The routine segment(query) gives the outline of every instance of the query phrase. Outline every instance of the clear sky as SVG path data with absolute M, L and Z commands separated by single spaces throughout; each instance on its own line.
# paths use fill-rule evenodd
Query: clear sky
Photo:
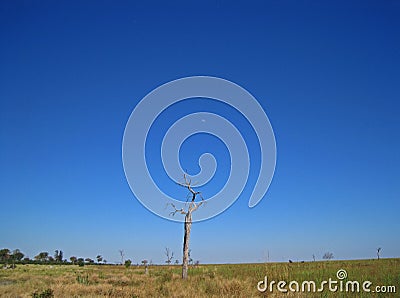
M 265 198 L 253 209 L 247 206 L 256 175 L 253 171 L 242 195 L 228 210 L 216 217 L 193 225 L 191 239 L 192 258 L 203 263 L 250 262 L 270 261 L 311 260 L 314 253 L 318 260 L 329 250 L 338 259 L 374 258 L 377 247 L 382 247 L 382 257 L 400 257 L 400 182 L 400 3 L 396 1 L 273 1 L 254 2 L 208 1 L 192 4 L 183 2 L 82 1 L 0 1 L 0 248 L 19 249 L 32 258 L 41 251 L 64 250 L 64 256 L 92 257 L 101 254 L 111 263 L 119 260 L 118 249 L 124 249 L 126 257 L 136 262 L 147 259 L 157 263 L 165 262 L 164 250 L 167 246 L 181 259 L 183 225 L 160 218 L 143 207 L 134 197 L 125 178 L 121 156 L 124 128 L 133 109 L 147 93 L 166 82 L 188 76 L 203 75 L 220 77 L 238 83 L 257 98 L 270 119 L 277 141 L 277 164 L 274 178 Z M 202 134 L 184 143 L 179 157 L 189 172 L 196 173 L 198 157 L 205 152 L 212 152 L 221 166 L 227 163 L 226 148 L 215 138 Z M 216 110 L 235 121 L 251 145 L 254 140 L 244 124 L 231 110 L 211 102 L 200 106 L 194 102 L 171 108 L 158 123 L 187 112 Z M 183 196 L 182 191 L 168 181 L 159 163 L 159 150 L 149 152 L 151 174 L 170 195 Z M 214 180 L 201 189 L 206 197 L 226 181 L 228 167 L 221 167 Z M 152 145 L 159 143 L 163 130 L 154 126 Z M 257 167 L 257 150 L 250 154 Z

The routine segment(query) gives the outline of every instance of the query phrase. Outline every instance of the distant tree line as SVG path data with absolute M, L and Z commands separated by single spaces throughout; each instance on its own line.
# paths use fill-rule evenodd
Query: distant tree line
M 72 256 L 68 259 L 64 258 L 64 254 L 62 250 L 55 250 L 53 255 L 46 251 L 43 251 L 39 253 L 31 259 L 18 249 L 12 251 L 6 247 L 0 250 L 0 267 L 15 268 L 17 264 L 38 264 L 61 265 L 61 264 L 68 265 L 76 265 L 81 266 L 98 264 L 96 265 L 103 265 L 108 264 L 106 259 L 104 259 L 101 255 L 97 255 L 95 259 Z M 179 262 L 177 259 L 173 263 L 174 253 L 169 248 L 165 248 L 166 264 L 169 265 L 174 264 L 179 266 Z M 131 259 L 124 260 L 125 255 L 123 250 L 119 250 L 121 257 L 121 261 L 120 265 L 123 265 L 128 268 L 133 264 Z M 191 257 L 191 251 L 189 248 L 188 255 L 189 259 L 188 261 L 189 265 L 195 266 L 199 265 L 200 261 L 194 261 Z M 141 264 L 147 269 L 149 265 L 153 265 L 152 261 L 142 260 Z M 109 264 L 113 266 L 117 264 Z M 139 266 L 138 262 L 137 266 Z
M 18 249 L 12 250 L 5 248 L 0 249 L 0 263 L 11 268 L 15 268 L 16 264 L 52 264 L 50 265 L 65 264 L 77 265 L 81 266 L 94 264 L 107 264 L 107 261 L 100 255 L 96 256 L 97 263 L 93 259 L 89 258 L 84 258 L 72 256 L 68 259 L 70 260 L 64 259 L 64 255 L 62 250 L 55 250 L 54 255 L 50 255 L 48 252 L 44 251 L 37 254 L 32 260 L 28 257 Z

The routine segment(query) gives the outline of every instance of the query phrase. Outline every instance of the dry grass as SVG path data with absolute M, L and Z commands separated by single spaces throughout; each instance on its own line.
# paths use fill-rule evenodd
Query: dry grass
M 51 266 L 47 265 L 18 265 L 16 269 L 0 269 L 0 297 L 31 297 L 34 292 L 41 292 L 47 289 L 51 289 L 56 297 L 261 297 L 265 296 L 272 297 L 346 297 L 345 293 L 332 293 L 327 290 L 322 293 L 315 294 L 293 293 L 261 293 L 256 288 L 258 281 L 263 280 L 266 274 L 269 280 L 299 281 L 312 280 L 318 283 L 329 278 L 336 278 L 336 272 L 340 269 L 347 270 L 349 279 L 361 281 L 370 280 L 375 285 L 395 285 L 398 293 L 400 289 L 400 259 L 381 259 L 380 261 L 374 260 L 350 261 L 335 261 L 286 264 L 285 263 L 250 264 L 222 265 L 203 265 L 190 269 L 188 280 L 182 281 L 180 277 L 180 267 L 174 266 L 151 266 L 148 274 L 144 274 L 143 267 L 131 267 L 96 265 L 81 267 L 70 265 Z M 399 293 L 378 295 L 370 293 L 350 293 L 351 297 L 398 297 Z

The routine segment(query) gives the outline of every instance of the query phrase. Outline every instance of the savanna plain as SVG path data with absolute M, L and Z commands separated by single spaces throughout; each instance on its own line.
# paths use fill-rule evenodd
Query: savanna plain
M 134 266 L 100 265 L 86 265 L 82 267 L 75 265 L 48 265 L 20 264 L 14 269 L 0 269 L 0 297 L 33 297 L 37 298 L 58 297 L 400 297 L 400 259 L 381 259 L 379 260 L 326 261 L 298 263 L 271 263 L 204 265 L 192 266 L 189 270 L 189 276 L 187 280 L 181 280 L 181 266 L 149 266 L 147 272 L 144 266 Z M 256 285 L 267 277 L 269 281 L 297 281 L 300 285 L 304 281 L 314 281 L 318 286 L 324 281 L 330 278 L 338 280 L 336 274 L 339 269 L 347 270 L 347 280 L 362 282 L 371 281 L 370 292 L 349 292 L 341 291 L 331 292 L 326 286 L 323 292 L 316 293 L 304 292 L 279 292 L 275 286 L 272 291 L 259 292 Z M 395 286 L 396 293 L 374 293 L 375 286 Z

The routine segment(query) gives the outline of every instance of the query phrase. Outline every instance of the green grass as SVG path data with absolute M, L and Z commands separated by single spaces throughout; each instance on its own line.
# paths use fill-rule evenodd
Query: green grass
M 400 297 L 400 259 L 382 259 L 378 260 L 333 261 L 298 263 L 232 264 L 218 265 L 202 265 L 190 268 L 188 280 L 182 281 L 180 277 L 181 271 L 180 266 L 149 266 L 149 274 L 144 274 L 144 268 L 133 266 L 127 269 L 123 266 L 95 265 L 80 267 L 73 265 L 18 265 L 16 269 L 0 269 L 0 297 L 32 297 L 34 293 L 53 293 L 55 297 L 266 297 Z M 321 282 L 330 278 L 337 280 L 336 273 L 340 269 L 345 269 L 348 275 L 347 279 L 361 282 L 368 280 L 372 282 L 371 290 L 377 285 L 396 286 L 397 293 L 393 294 L 330 292 L 327 288 L 321 293 L 279 293 L 275 287 L 273 292 L 260 293 L 257 289 L 257 283 L 267 275 L 269 281 L 273 280 L 296 281 L 300 283 L 306 280 L 314 280 L 318 287 Z

